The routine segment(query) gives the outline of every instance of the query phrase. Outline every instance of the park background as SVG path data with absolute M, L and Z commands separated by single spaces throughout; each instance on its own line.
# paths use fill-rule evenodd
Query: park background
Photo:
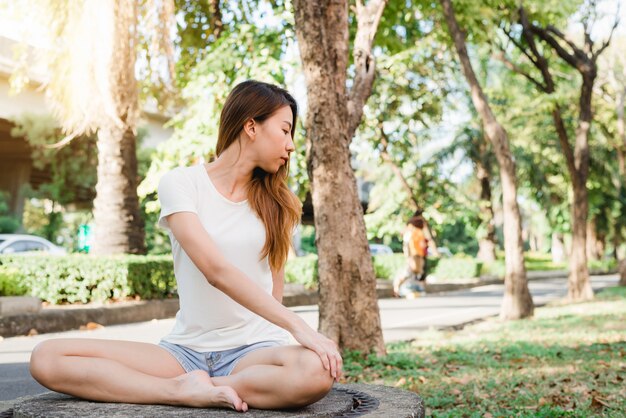
M 287 264 L 286 279 L 320 291 L 320 326 L 346 349 L 385 354 L 375 309 L 374 278 L 392 279 L 405 266 L 402 254 L 376 254 L 371 263 L 367 243 L 383 244 L 400 253 L 404 223 L 416 209 L 423 210 L 431 235 L 431 281 L 470 280 L 480 276 L 500 277 L 508 285 L 501 316 L 504 320 L 532 317 L 533 309 L 526 285 L 527 270 L 570 270 L 569 301 L 590 301 L 589 272 L 616 272 L 624 262 L 626 214 L 626 138 L 624 119 L 626 84 L 623 8 L 615 1 L 456 1 L 451 11 L 449 2 L 387 1 L 353 2 L 323 7 L 318 2 L 262 1 L 212 1 L 66 2 L 1 2 L 0 190 L 0 233 L 24 232 L 42 236 L 78 255 L 61 258 L 2 256 L 0 290 L 3 294 L 34 294 L 49 303 L 83 303 L 174 296 L 175 290 L 167 236 L 155 226 L 159 210 L 156 189 L 160 176 L 174 167 L 212 159 L 221 104 L 234 84 L 252 78 L 279 84 L 293 92 L 302 108 L 289 184 L 304 203 L 304 215 L 295 252 Z M 589 407 L 615 396 L 611 394 L 585 398 Z M 623 374 L 623 359 L 616 358 L 610 369 Z M 94 238 L 88 243 L 81 234 L 90 229 Z M 416 384 L 404 377 L 403 385 Z

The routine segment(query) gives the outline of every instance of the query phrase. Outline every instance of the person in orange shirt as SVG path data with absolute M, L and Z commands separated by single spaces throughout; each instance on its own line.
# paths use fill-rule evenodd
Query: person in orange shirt
M 424 225 L 423 219 L 419 216 L 413 216 L 408 222 L 403 234 L 403 251 L 407 259 L 407 269 L 405 274 L 399 277 L 394 280 L 394 291 L 396 295 L 401 295 L 401 293 L 407 293 L 400 289 L 402 285 L 409 280 L 412 280 L 417 287 L 416 291 L 421 292 L 417 283 L 425 278 L 425 264 L 427 255 L 428 241 L 423 231 Z

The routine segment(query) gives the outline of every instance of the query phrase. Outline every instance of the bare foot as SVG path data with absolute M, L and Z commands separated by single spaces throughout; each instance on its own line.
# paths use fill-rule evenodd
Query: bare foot
M 182 405 L 196 407 L 225 407 L 244 412 L 248 410 L 248 406 L 238 395 L 234 389 L 228 386 L 215 386 L 207 373 L 201 370 L 196 370 L 174 378 L 179 384 L 177 398 Z

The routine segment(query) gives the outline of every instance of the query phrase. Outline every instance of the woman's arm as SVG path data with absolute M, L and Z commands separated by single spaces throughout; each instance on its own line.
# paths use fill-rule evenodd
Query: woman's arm
M 272 295 L 278 302 L 282 303 L 283 296 L 284 292 L 284 265 L 278 272 L 274 272 L 274 270 L 272 270 L 273 287 L 272 291 Z
M 166 217 L 167 221 L 175 238 L 179 242 L 183 249 L 210 284 L 224 293 L 239 304 L 291 333 L 299 343 L 317 353 L 320 357 L 324 366 L 337 380 L 341 376 L 342 359 L 334 342 L 311 328 L 296 314 L 282 305 L 276 298 L 267 293 L 259 286 L 233 265 L 227 261 L 204 228 L 196 214 L 189 212 L 177 212 Z

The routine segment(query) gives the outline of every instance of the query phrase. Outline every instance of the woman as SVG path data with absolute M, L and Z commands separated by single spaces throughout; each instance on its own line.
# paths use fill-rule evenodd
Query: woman
M 245 412 L 249 406 L 262 409 L 296 407 L 313 403 L 326 395 L 342 372 L 342 359 L 334 342 L 310 328 L 302 319 L 281 304 L 284 273 L 291 235 L 301 216 L 301 204 L 286 185 L 289 156 L 294 149 L 293 139 L 297 114 L 297 103 L 287 91 L 266 83 L 247 81 L 236 86 L 227 99 L 221 114 L 215 162 L 171 170 L 161 180 L 158 190 L 162 208 L 158 224 L 169 231 L 181 306 L 173 330 L 157 345 L 133 342 L 77 339 L 60 339 L 41 342 L 33 352 L 30 364 L 31 375 L 49 389 L 87 399 L 109 402 L 152 403 L 201 407 L 221 406 Z M 287 345 L 287 330 L 301 345 Z

